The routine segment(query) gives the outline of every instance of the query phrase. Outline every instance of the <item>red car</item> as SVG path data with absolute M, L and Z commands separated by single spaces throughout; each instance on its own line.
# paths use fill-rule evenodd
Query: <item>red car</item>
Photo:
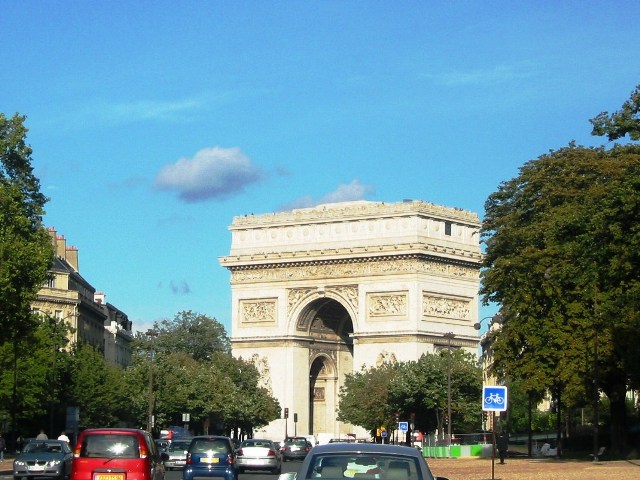
M 115 428 L 98 428 L 81 431 L 74 449 L 74 455 L 70 480 L 164 480 L 165 474 L 165 468 L 163 462 L 168 459 L 168 455 L 158 451 L 155 443 L 148 432 L 137 429 Z

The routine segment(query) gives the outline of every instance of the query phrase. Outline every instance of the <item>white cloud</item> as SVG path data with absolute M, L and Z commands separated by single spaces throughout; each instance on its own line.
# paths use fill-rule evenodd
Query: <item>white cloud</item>
M 374 192 L 374 188 L 368 185 L 361 184 L 358 179 L 354 179 L 350 184 L 339 184 L 335 190 L 324 195 L 319 199 L 315 200 L 310 196 L 301 197 L 290 203 L 282 206 L 279 210 L 283 211 L 299 208 L 308 208 L 327 203 L 336 203 L 340 202 L 361 200 L 365 199 L 366 195 Z
M 229 197 L 242 191 L 248 185 L 258 182 L 263 179 L 264 175 L 239 148 L 229 148 L 214 147 L 201 150 L 192 158 L 182 158 L 173 164 L 163 167 L 157 176 L 155 181 L 156 189 L 177 191 L 181 199 L 189 203 L 200 202 L 215 198 L 219 199 Z
M 496 85 L 531 77 L 533 74 L 533 65 L 526 63 L 516 66 L 502 65 L 498 65 L 491 68 L 462 72 L 437 73 L 433 74 L 426 74 L 423 76 L 443 86 L 461 86 L 468 85 L 485 86 Z

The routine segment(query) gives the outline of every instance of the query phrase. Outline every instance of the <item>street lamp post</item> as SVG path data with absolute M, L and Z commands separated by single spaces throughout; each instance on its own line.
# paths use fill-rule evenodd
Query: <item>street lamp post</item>
M 147 424 L 147 431 L 151 433 L 153 426 L 154 394 L 153 386 L 154 366 L 155 344 L 155 337 L 157 337 L 158 333 L 155 329 L 150 329 L 145 333 L 149 338 L 149 374 L 148 397 Z
M 451 331 L 443 335 L 448 341 L 448 348 L 447 371 L 447 431 L 448 441 L 447 443 L 450 448 L 451 442 L 452 425 L 451 392 L 451 341 L 455 336 Z

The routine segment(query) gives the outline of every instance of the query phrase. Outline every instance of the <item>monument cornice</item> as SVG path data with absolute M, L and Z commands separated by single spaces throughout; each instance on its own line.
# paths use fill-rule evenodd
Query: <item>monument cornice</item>
M 360 201 L 319 205 L 312 208 L 295 209 L 290 211 L 253 215 L 235 216 L 229 230 L 242 229 L 248 227 L 253 228 L 263 226 L 288 226 L 302 223 L 306 224 L 342 221 L 370 218 L 378 218 L 406 216 L 421 216 L 430 218 L 451 220 L 479 227 L 481 223 L 477 213 L 456 208 L 443 206 L 421 201 L 408 201 L 392 203 Z
M 477 282 L 479 275 L 479 261 L 465 261 L 458 259 L 438 257 L 420 254 L 407 254 L 392 256 L 388 255 L 359 258 L 319 259 L 304 261 L 282 261 L 278 263 L 261 262 L 245 263 L 240 262 L 223 265 L 232 272 L 231 284 L 290 281 L 295 280 L 306 280 L 318 278 L 337 277 L 344 279 L 352 279 L 364 276 L 389 275 L 413 275 L 417 274 L 434 275 Z
M 477 266 L 482 260 L 482 253 L 457 248 L 426 244 L 400 244 L 369 247 L 362 247 L 323 249 L 300 251 L 236 255 L 231 255 L 219 258 L 221 265 L 232 270 L 245 267 L 252 268 L 263 266 L 271 267 L 283 264 L 291 266 L 327 264 L 354 263 L 377 261 L 385 261 L 402 258 L 417 258 L 427 260 Z

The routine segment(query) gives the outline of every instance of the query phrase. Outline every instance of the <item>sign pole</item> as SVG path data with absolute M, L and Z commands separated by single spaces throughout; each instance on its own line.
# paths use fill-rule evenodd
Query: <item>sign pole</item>
M 492 428 L 492 480 L 495 480 L 495 464 L 496 442 L 495 421 L 495 411 L 493 411 L 492 414 L 492 422 L 491 420 Z

